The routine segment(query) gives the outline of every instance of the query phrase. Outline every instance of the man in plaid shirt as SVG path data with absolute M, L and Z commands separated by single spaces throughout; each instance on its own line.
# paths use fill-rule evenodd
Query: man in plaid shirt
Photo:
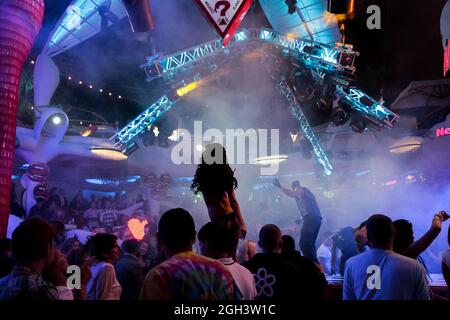
M 58 295 L 56 287 L 42 278 L 42 272 L 48 267 L 54 256 L 53 233 L 52 227 L 44 220 L 38 217 L 35 217 L 25 221 L 20 224 L 13 233 L 12 238 L 12 248 L 17 264 L 9 274 L 0 280 L 0 300 L 34 300 L 38 301 L 47 300 L 58 300 Z
M 112 206 L 111 200 L 110 202 L 109 200 L 105 202 L 105 209 L 100 210 L 99 215 L 100 225 L 105 228 L 111 228 L 117 225 L 118 223 L 118 210 L 114 209 Z
M 130 216 L 138 209 L 142 208 L 145 202 L 140 202 L 133 205 L 125 209 L 119 211 L 112 206 L 112 202 L 108 199 L 105 203 L 105 209 L 99 210 L 99 219 L 101 227 L 108 229 L 112 229 L 115 226 L 120 225 L 119 216 Z

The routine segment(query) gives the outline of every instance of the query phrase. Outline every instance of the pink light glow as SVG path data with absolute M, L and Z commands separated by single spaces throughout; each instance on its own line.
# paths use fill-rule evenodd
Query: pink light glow
M 128 221 L 128 228 L 131 234 L 135 239 L 140 241 L 141 240 L 145 237 L 145 228 L 148 224 L 148 220 L 144 219 L 142 221 L 136 218 L 133 218 Z

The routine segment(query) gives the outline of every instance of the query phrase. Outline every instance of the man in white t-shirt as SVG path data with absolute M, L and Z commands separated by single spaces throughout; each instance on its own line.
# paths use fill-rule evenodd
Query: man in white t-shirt
M 216 259 L 226 266 L 230 272 L 236 284 L 242 295 L 242 300 L 254 300 L 257 294 L 254 277 L 251 272 L 233 259 L 233 247 L 232 234 L 224 225 L 217 223 L 209 222 L 200 229 L 198 236 L 201 254 L 211 258 Z
M 327 275 L 331 275 L 332 273 L 331 256 L 332 258 L 332 246 L 333 244 L 332 239 L 332 235 L 334 235 L 330 232 L 326 232 L 324 235 L 323 241 L 321 245 L 319 247 L 317 251 L 317 257 L 320 264 L 322 265 L 324 274 Z
M 393 253 L 393 228 L 392 221 L 388 216 L 378 214 L 370 217 L 367 221 L 366 227 L 369 244 L 371 249 L 351 258 L 346 262 L 344 278 L 343 297 L 344 300 L 430 300 L 430 290 L 427 283 L 425 270 L 419 262 L 413 259 Z

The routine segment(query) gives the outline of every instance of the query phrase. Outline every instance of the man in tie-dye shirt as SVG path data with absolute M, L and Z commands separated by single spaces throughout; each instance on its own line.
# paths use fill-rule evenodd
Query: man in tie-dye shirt
M 175 301 L 198 300 L 241 300 L 241 295 L 235 284 L 231 275 L 224 265 L 215 260 L 204 257 L 193 252 L 192 247 L 196 235 L 194 222 L 191 215 L 186 210 L 180 208 L 170 210 L 163 214 L 158 224 L 158 239 L 167 260 L 150 270 L 145 279 L 141 293 L 141 300 L 170 300 Z

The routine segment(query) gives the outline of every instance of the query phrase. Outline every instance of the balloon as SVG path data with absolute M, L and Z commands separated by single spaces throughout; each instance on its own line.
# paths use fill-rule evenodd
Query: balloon
M 158 178 L 155 173 L 150 173 L 150 174 L 144 177 L 143 181 L 145 186 L 151 189 L 155 187 L 158 183 Z
M 171 176 L 168 174 L 164 174 L 160 176 L 160 182 L 163 187 L 168 187 L 170 184 L 172 180 Z
M 44 182 L 48 177 L 50 173 L 50 171 L 48 165 L 44 163 L 33 163 L 35 164 L 31 164 L 27 172 L 27 176 L 33 181 L 38 182 Z
M 42 182 L 35 186 L 33 193 L 36 200 L 41 200 L 45 201 L 49 199 L 50 195 L 50 193 L 48 185 L 46 182 Z

